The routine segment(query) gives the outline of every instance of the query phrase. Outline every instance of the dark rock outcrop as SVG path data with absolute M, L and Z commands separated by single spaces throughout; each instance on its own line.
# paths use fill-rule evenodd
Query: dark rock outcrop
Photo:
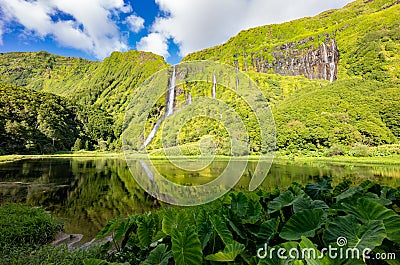
M 323 41 L 319 41 L 318 47 L 315 47 L 315 38 L 313 37 L 306 38 L 297 42 L 292 42 L 280 45 L 273 48 L 272 52 L 268 52 L 274 58 L 269 60 L 264 56 L 254 53 L 251 56 L 252 69 L 258 72 L 270 73 L 268 72 L 277 73 L 286 76 L 290 76 L 303 75 L 310 79 L 324 79 L 332 82 L 337 79 L 337 69 L 339 58 L 339 50 L 336 42 L 334 38 L 331 38 L 329 34 L 324 34 L 322 37 L 326 39 Z M 247 63 L 248 53 L 243 54 L 244 61 L 242 69 L 246 72 L 249 68 Z M 235 60 L 235 65 L 237 65 L 237 60 Z

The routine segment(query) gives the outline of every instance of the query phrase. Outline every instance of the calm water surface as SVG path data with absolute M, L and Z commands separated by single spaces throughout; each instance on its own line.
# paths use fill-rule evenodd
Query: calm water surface
M 42 206 L 54 215 L 65 219 L 65 233 L 78 233 L 84 235 L 83 242 L 90 241 L 107 222 L 116 216 L 144 212 L 157 209 L 152 198 L 135 182 L 125 160 L 121 159 L 99 158 L 53 158 L 49 159 L 24 160 L 0 165 L 0 205 L 9 202 L 18 202 L 35 206 Z M 282 189 L 287 187 L 293 182 L 304 184 L 315 181 L 319 177 L 333 176 L 334 185 L 346 178 L 351 180 L 356 184 L 369 179 L 385 185 L 400 187 L 400 166 L 382 165 L 361 166 L 353 165 L 336 165 L 318 162 L 305 164 L 291 163 L 287 161 L 275 161 L 270 170 L 260 189 L 271 190 L 277 187 Z M 187 172 L 178 169 L 165 160 L 155 160 L 153 165 L 169 180 L 186 185 L 198 185 L 211 181 L 222 172 L 228 161 L 219 160 L 215 161 L 206 169 L 196 172 Z M 256 162 L 249 162 L 243 176 L 234 189 L 238 190 L 246 190 L 255 167 Z M 138 160 L 135 174 L 143 174 L 143 170 Z

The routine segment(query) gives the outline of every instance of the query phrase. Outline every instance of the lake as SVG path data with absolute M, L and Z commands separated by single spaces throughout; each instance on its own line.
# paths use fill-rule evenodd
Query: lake
M 135 181 L 124 159 L 96 158 L 47 158 L 45 159 L 32 159 L 0 164 L 0 204 L 11 202 L 17 202 L 35 206 L 42 206 L 54 215 L 65 219 L 65 233 L 84 234 L 83 242 L 89 242 L 107 222 L 119 215 L 123 215 L 157 210 L 159 203 L 146 193 Z M 296 163 L 286 160 L 275 160 L 267 176 L 259 189 L 268 191 L 278 187 L 283 190 L 293 182 L 304 184 L 315 181 L 319 177 L 332 176 L 334 185 L 347 178 L 358 184 L 367 179 L 375 181 L 381 184 L 396 187 L 400 187 L 400 165 L 379 165 L 335 164 L 323 162 Z M 177 169 L 166 160 L 154 160 L 153 164 L 166 178 L 174 182 L 186 185 L 200 185 L 215 179 L 226 166 L 228 161 L 216 159 L 209 167 L 202 170 L 189 172 Z M 247 189 L 256 164 L 250 160 L 242 177 L 234 189 L 241 190 Z M 137 166 L 136 170 L 143 171 L 143 167 Z M 132 161 L 139 165 L 141 161 Z M 134 174 L 143 174 L 143 172 L 134 172 Z

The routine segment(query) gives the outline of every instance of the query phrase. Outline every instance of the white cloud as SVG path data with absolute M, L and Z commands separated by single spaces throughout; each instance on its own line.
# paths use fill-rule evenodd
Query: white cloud
M 125 5 L 123 0 L 38 0 L 34 1 L 16 0 L 0 0 L 0 8 L 3 14 L 3 20 L 7 22 L 15 21 L 24 26 L 26 31 L 43 38 L 47 36 L 51 36 L 55 38 L 60 45 L 79 49 L 92 54 L 101 59 L 107 56 L 114 50 L 128 50 L 127 41 L 123 41 L 120 35 L 119 28 L 113 18 L 121 13 L 131 12 L 132 8 L 128 5 Z M 54 21 L 51 16 L 56 16 L 60 11 L 74 18 L 72 19 Z
M 341 7 L 352 0 L 323 1 L 319 0 L 218 0 L 187 0 L 183 1 L 169 0 L 155 0 L 165 15 L 156 19 L 153 25 L 151 34 L 155 33 L 162 37 L 163 41 L 158 38 L 158 43 L 163 46 L 170 37 L 179 46 L 181 55 L 183 56 L 190 52 L 216 45 L 225 41 L 236 34 L 241 30 L 262 25 L 287 21 L 302 17 L 315 15 L 325 10 Z M 161 48 L 154 44 L 152 52 Z
M 152 52 L 159 55 L 163 56 L 166 58 L 170 57 L 169 56 L 168 47 L 168 39 L 163 36 L 162 34 L 156 33 L 151 33 L 145 37 L 143 37 L 140 41 L 136 43 L 137 50 Z
M 140 31 L 144 28 L 144 24 L 145 20 L 143 18 L 136 15 L 131 15 L 126 18 L 126 20 L 130 29 L 132 32 L 137 33 Z

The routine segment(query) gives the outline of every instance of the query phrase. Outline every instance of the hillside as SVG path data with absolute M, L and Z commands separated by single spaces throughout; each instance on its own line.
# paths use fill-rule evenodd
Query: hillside
M 223 44 L 187 55 L 182 61 L 215 60 L 230 65 L 246 73 L 256 81 L 271 104 L 277 128 L 277 149 L 290 153 L 302 151 L 316 151 L 329 150 L 323 153 L 350 153 L 361 146 L 377 146 L 399 142 L 400 114 L 399 96 L 400 92 L 400 23 L 398 19 L 400 12 L 400 1 L 384 1 L 380 0 L 368 1 L 358 0 L 341 9 L 328 11 L 311 18 L 305 18 L 281 24 L 263 26 L 243 31 Z
M 249 72 L 276 73 L 287 75 L 305 74 L 310 69 L 314 73 L 307 73 L 311 79 L 324 79 L 322 73 L 325 69 L 320 65 L 329 64 L 333 61 L 340 66 L 335 70 L 339 79 L 356 76 L 370 79 L 398 81 L 400 77 L 400 42 L 400 22 L 397 18 L 400 14 L 400 2 L 396 0 L 357 0 L 341 9 L 328 11 L 311 18 L 304 18 L 286 23 L 263 26 L 243 31 L 224 44 L 187 55 L 182 61 L 205 60 L 215 60 L 235 66 L 236 63 L 241 70 Z M 330 72 L 325 79 L 330 80 Z M 327 61 L 325 57 L 324 49 L 327 53 Z M 306 69 L 298 71 L 301 67 Z
M 27 53 L 6 53 L 0 55 L 0 83 L 10 83 L 40 91 L 48 92 L 65 97 L 79 104 L 92 106 L 104 110 L 113 116 L 116 122 L 115 131 L 116 137 L 118 137 L 122 126 L 123 116 L 126 106 L 130 97 L 137 86 L 153 74 L 167 65 L 162 57 L 149 53 L 133 51 L 123 53 L 115 52 L 102 62 L 96 62 L 85 60 L 80 58 L 64 57 L 42 52 L 35 53 L 31 52 Z
M 73 104 L 66 99 L 49 93 L 40 92 L 36 92 L 29 89 L 11 85 L 0 84 L 0 154 L 25 153 L 49 153 L 59 151 L 65 151 L 96 148 L 95 145 L 106 145 L 105 139 L 113 140 L 113 133 L 112 129 L 113 123 L 113 119 L 104 112 Z
M 310 151 L 324 154 L 349 153 L 358 148 L 399 143 L 400 135 L 400 23 L 398 19 L 400 12 L 400 0 L 357 0 L 340 9 L 327 11 L 312 18 L 304 18 L 281 24 L 268 25 L 243 31 L 223 44 L 187 55 L 182 61 L 213 60 L 230 65 L 250 76 L 260 88 L 271 106 L 277 127 L 277 148 L 288 153 Z M 53 55 L 46 52 L 32 53 L 12 53 L 0 54 L 0 83 L 12 84 L 39 91 L 60 95 L 73 104 L 86 106 L 87 110 L 104 113 L 107 122 L 92 118 L 91 127 L 99 123 L 103 127 L 108 126 L 113 132 L 104 132 L 104 128 L 89 137 L 94 141 L 107 141 L 107 148 L 121 148 L 120 139 L 124 114 L 135 89 L 148 77 L 167 66 L 163 58 L 150 53 L 131 51 L 125 53 L 115 52 L 102 62 Z M 185 120 L 189 121 L 180 129 L 176 144 L 185 145 L 188 153 L 198 153 L 197 143 L 211 135 L 216 140 L 219 154 L 227 154 L 228 134 L 217 120 L 208 118 L 190 119 L 190 108 L 185 109 L 188 103 L 204 96 L 212 97 L 211 74 L 207 82 L 195 82 L 178 85 L 175 90 L 173 105 L 179 113 L 168 118 L 176 125 Z M 249 132 L 250 152 L 260 152 L 260 134 L 248 105 L 232 91 L 219 85 L 215 97 L 225 102 L 239 114 Z M 160 99 L 150 112 L 146 126 L 146 136 L 137 131 L 137 142 L 144 141 L 152 129 L 167 112 L 168 96 Z M 153 141 L 146 147 L 157 153 L 161 147 L 161 132 L 157 131 Z M 132 106 L 132 111 L 143 113 L 142 105 Z M 181 80 L 185 75 L 177 66 L 176 77 Z M 174 133 L 166 132 L 170 139 Z

